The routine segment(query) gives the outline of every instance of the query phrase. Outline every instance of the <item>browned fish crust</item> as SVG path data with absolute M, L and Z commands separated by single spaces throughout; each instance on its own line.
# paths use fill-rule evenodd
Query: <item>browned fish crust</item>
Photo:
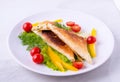
M 46 36 L 49 40 L 50 38 L 50 41 L 59 46 L 65 46 L 65 43 L 60 39 L 58 38 L 60 37 L 56 36 L 57 35 L 52 32 L 53 31 L 47 30 L 43 30 L 42 33 L 42 35 Z
M 64 43 L 70 47 L 73 51 L 74 52 L 76 53 L 84 59 L 89 63 L 92 63 L 92 60 L 89 53 L 87 49 L 87 44 L 86 39 L 80 36 L 79 36 L 76 34 L 70 31 L 67 31 L 63 29 L 56 27 L 52 28 L 49 29 L 56 34 Z
M 42 30 L 41 34 L 40 35 L 45 41 L 48 45 L 55 49 L 67 57 L 69 60 L 74 61 L 75 61 L 74 56 L 74 54 L 70 47 L 63 42 L 58 36 L 51 31 L 49 30 Z

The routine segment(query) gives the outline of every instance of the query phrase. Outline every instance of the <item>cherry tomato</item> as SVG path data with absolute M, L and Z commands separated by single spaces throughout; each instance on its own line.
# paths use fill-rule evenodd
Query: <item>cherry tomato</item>
M 30 52 L 31 56 L 32 56 L 37 53 L 40 53 L 41 52 L 40 48 L 36 47 L 35 47 L 31 49 Z
M 23 31 L 30 32 L 32 28 L 32 24 L 29 22 L 27 22 L 23 24 L 23 28 L 25 30 Z
M 70 26 L 74 26 L 75 24 L 75 22 L 69 21 L 65 23 L 67 24 L 65 25 Z
M 82 29 L 81 28 L 79 25 L 76 24 L 70 28 L 73 30 L 71 31 L 78 32 Z
M 81 62 L 73 62 L 73 66 L 78 69 L 81 69 L 83 67 L 83 63 Z
M 43 55 L 42 55 L 38 53 L 37 53 L 33 55 L 32 58 L 33 62 L 37 64 L 39 64 L 43 63 L 44 59 Z
M 87 43 L 90 44 L 95 43 L 96 42 L 96 38 L 93 36 L 89 36 L 87 39 Z

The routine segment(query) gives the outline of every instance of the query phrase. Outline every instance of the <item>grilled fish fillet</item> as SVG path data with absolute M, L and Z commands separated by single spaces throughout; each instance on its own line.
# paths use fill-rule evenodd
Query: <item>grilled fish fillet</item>
M 67 45 L 60 39 L 59 38 L 59 37 L 55 35 L 57 34 L 55 34 L 51 31 L 49 29 L 44 23 L 40 23 L 40 24 L 32 28 L 32 31 L 41 37 L 47 44 L 61 53 L 66 56 L 69 60 L 74 61 L 75 61 L 74 56 L 74 54 L 70 47 Z M 42 29 L 41 27 L 42 25 Z
M 76 53 L 81 57 L 87 61 L 88 63 L 92 64 L 92 58 L 91 58 L 87 48 L 87 43 L 85 38 L 79 36 L 72 32 L 67 31 L 63 29 L 57 27 L 53 25 L 49 25 L 49 29 L 53 32 L 66 44 Z

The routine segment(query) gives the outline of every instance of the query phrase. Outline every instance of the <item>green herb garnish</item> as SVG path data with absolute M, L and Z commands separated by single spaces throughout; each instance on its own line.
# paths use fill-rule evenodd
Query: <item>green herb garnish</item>
M 71 29 L 63 24 L 61 24 L 57 22 L 55 22 L 54 25 L 58 27 L 66 30 L 70 30 Z

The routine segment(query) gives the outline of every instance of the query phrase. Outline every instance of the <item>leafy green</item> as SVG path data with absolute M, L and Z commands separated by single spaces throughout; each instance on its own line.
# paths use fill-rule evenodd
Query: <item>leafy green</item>
M 48 54 L 47 53 L 47 49 L 48 45 L 42 40 L 43 39 L 34 33 L 32 32 L 26 33 L 28 32 L 23 32 L 18 36 L 21 40 L 23 45 L 27 45 L 27 50 L 29 50 L 29 51 L 34 47 L 36 46 L 40 48 L 41 49 L 41 53 L 44 57 L 44 62 L 43 63 L 50 68 L 52 68 L 54 70 L 58 70 L 58 68 L 52 63 Z
M 56 22 L 53 24 L 58 27 L 66 30 L 70 30 L 70 28 L 65 26 L 66 25 Z
M 47 50 L 48 46 L 41 37 L 40 37 L 34 33 L 32 32 L 26 33 L 28 32 L 22 32 L 18 37 L 21 39 L 22 43 L 22 44 L 27 46 L 27 50 L 31 50 L 32 48 L 36 46 L 40 48 L 41 49 L 41 53 L 44 57 L 44 62 L 43 63 L 50 68 L 52 68 L 54 70 L 59 70 L 52 62 L 48 54 L 47 55 Z M 54 53 L 57 53 L 62 60 L 68 63 L 71 63 L 71 61 L 67 59 L 67 57 L 57 51 L 58 50 L 52 49 L 56 52 Z
M 42 48 L 47 44 L 38 36 L 36 34 L 32 32 L 26 33 L 28 32 L 23 32 L 18 36 L 22 41 L 23 46 L 24 45 L 28 45 L 27 51 L 28 50 L 29 50 L 35 46 Z

